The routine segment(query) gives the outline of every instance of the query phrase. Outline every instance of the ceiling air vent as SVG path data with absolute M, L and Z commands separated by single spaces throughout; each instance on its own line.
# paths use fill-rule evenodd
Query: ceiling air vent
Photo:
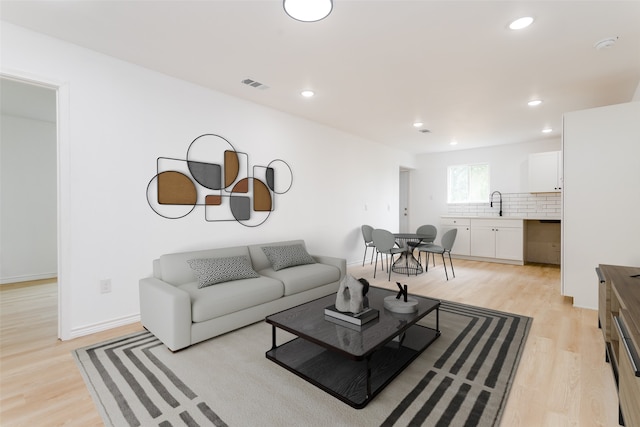
M 269 87 L 257 81 L 247 78 L 240 82 L 244 84 L 251 87 L 263 90 L 268 89 Z
M 425 133 L 430 133 L 432 132 L 428 129 L 420 129 L 419 132 L 427 134 Z

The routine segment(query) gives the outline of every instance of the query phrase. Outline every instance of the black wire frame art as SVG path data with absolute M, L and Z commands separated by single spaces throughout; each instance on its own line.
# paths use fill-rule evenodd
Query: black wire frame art
M 155 213 L 166 219 L 178 219 L 186 217 L 198 207 L 204 208 L 204 221 L 211 222 L 235 221 L 246 227 L 256 227 L 264 223 L 275 209 L 275 197 L 287 193 L 293 186 L 293 174 L 290 166 L 283 159 L 275 159 L 266 165 L 255 165 L 249 168 L 249 154 L 237 151 L 231 143 L 220 135 L 212 134 L 203 134 L 194 139 L 187 150 L 185 159 L 162 157 L 156 159 L 156 175 L 148 182 L 146 194 L 148 204 Z

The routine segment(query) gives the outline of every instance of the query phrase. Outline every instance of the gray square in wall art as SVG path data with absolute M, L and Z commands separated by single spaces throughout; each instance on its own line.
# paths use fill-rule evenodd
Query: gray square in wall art
M 230 201 L 230 208 L 233 215 L 236 220 L 249 220 L 251 215 L 250 212 L 250 204 L 251 200 L 249 197 L 237 196 L 231 196 Z

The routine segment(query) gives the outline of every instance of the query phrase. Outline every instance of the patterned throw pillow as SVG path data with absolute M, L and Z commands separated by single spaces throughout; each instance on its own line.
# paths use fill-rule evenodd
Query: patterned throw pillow
M 295 245 L 279 246 L 271 246 L 263 247 L 262 249 L 275 271 L 276 271 L 293 266 L 316 263 L 312 256 L 308 254 L 303 245 L 299 244 L 293 244 Z
M 229 281 L 250 278 L 256 278 L 260 276 L 254 271 L 248 257 L 244 256 L 232 256 L 234 257 L 201 259 L 192 259 L 187 261 L 199 282 L 198 288 L 202 288 L 208 286 Z

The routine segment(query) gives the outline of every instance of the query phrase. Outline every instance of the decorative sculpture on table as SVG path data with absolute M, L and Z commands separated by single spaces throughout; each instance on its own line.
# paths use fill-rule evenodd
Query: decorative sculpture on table
M 391 296 L 385 297 L 384 302 L 384 307 L 390 311 L 397 313 L 412 313 L 418 310 L 418 303 L 417 299 L 408 296 L 408 285 L 402 285 L 398 282 L 396 282 L 399 289 L 398 293 L 395 297 Z
M 369 289 L 369 285 L 368 281 L 362 278 L 356 280 L 352 275 L 346 275 L 341 281 L 336 296 L 336 303 L 330 306 L 324 308 L 325 320 L 351 328 L 358 328 L 378 318 L 380 314 L 378 310 L 370 307 L 367 295 Z
M 357 280 L 351 275 L 346 275 L 340 283 L 336 298 L 336 302 L 335 305 L 336 309 L 342 312 L 350 312 L 356 314 L 361 312 L 366 308 L 368 308 L 368 301 L 366 297 L 369 287 L 369 282 L 362 278 Z

